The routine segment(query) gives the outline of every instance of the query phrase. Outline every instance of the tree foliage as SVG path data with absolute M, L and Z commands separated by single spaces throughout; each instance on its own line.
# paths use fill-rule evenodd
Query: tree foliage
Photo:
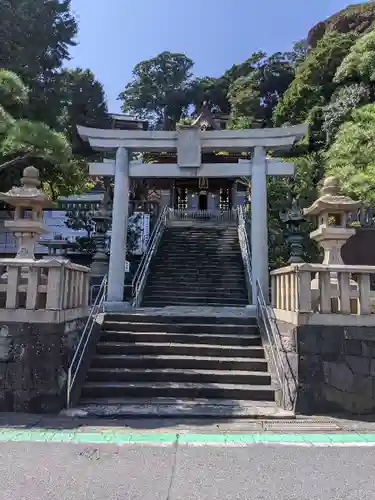
M 11 188 L 13 184 L 18 182 L 22 169 L 26 166 L 32 164 L 39 168 L 44 185 L 50 192 L 54 196 L 81 189 L 85 182 L 85 165 L 74 159 L 69 141 L 64 134 L 50 129 L 45 123 L 23 119 L 17 119 L 6 110 L 11 110 L 20 104 L 27 105 L 27 89 L 18 76 L 6 70 L 0 70 L 0 110 L 4 120 L 0 129 L 0 173 L 1 189 L 6 190 Z
M 246 76 L 242 76 L 236 79 L 229 88 L 228 96 L 231 107 L 231 118 L 234 126 L 238 125 L 238 121 L 243 122 L 246 117 L 248 124 L 261 122 L 264 126 L 271 126 L 273 112 L 279 100 L 294 79 L 294 62 L 290 53 L 276 53 L 271 56 L 258 60 L 256 66 L 252 68 Z
M 344 59 L 337 70 L 334 80 L 336 83 L 341 84 L 351 82 L 358 82 L 372 84 L 375 82 L 375 30 L 358 39 Z
M 323 108 L 323 120 L 322 129 L 326 136 L 326 143 L 330 144 L 334 138 L 341 124 L 343 124 L 350 116 L 352 111 L 361 105 L 369 102 L 370 96 L 370 92 L 369 87 L 362 83 L 356 83 L 347 86 L 341 87 L 334 93 L 329 104 Z
M 124 91 L 120 94 L 120 98 L 123 102 L 122 108 L 124 112 L 133 114 L 138 117 L 147 118 L 157 126 L 161 126 L 165 130 L 173 129 L 178 121 L 183 117 L 190 103 L 190 94 L 191 90 L 193 61 L 183 54 L 164 52 L 149 60 L 143 61 L 136 65 L 133 71 L 133 80 L 126 86 Z
M 102 87 L 89 70 L 62 70 L 62 65 L 69 57 L 69 48 L 74 45 L 77 32 L 77 23 L 72 13 L 70 0 L 0 0 L 0 37 L 2 41 L 0 52 L 0 171 L 1 189 L 9 189 L 14 183 L 18 183 L 22 169 L 31 163 L 40 169 L 44 187 L 55 196 L 81 190 L 87 182 L 87 167 L 84 159 L 92 154 L 90 148 L 80 142 L 75 131 L 77 124 L 103 120 L 106 113 L 105 97 Z
M 69 50 L 75 43 L 78 27 L 75 19 L 71 11 L 71 0 L 0 0 L 0 67 L 11 71 L 17 74 L 29 89 L 29 99 L 27 107 L 23 108 L 21 117 L 43 122 L 52 128 L 56 128 L 60 112 L 60 94 L 58 90 L 59 78 L 58 72 L 64 62 L 69 59 Z
M 74 44 L 74 39 L 77 33 L 77 23 L 71 12 L 71 0 L 0 0 L 0 67 L 18 73 L 27 84 L 35 83 L 38 76 L 44 75 L 47 70 L 52 71 L 60 68 L 65 59 L 69 59 L 69 48 Z
M 375 135 L 375 104 L 367 104 L 352 112 L 351 119 L 347 121 L 341 126 L 334 142 L 325 155 L 326 161 L 326 173 L 338 176 L 346 193 L 360 200 L 365 201 L 375 207 L 375 193 L 374 189 L 375 169 L 375 143 L 374 139 Z
M 108 119 L 108 110 L 104 90 L 102 84 L 96 80 L 95 75 L 89 70 L 85 70 L 80 68 L 69 70 L 64 69 L 60 74 L 61 112 L 60 128 L 67 133 L 73 148 L 73 152 L 85 156 L 90 156 L 92 152 L 88 145 L 82 142 L 77 133 L 77 125 L 82 125 L 96 127 L 106 127 Z
M 355 40 L 355 36 L 351 33 L 347 34 L 332 33 L 323 38 L 318 44 L 316 48 L 312 49 L 303 63 L 297 69 L 296 76 L 275 109 L 274 120 L 277 125 L 281 125 L 286 123 L 295 124 L 303 122 L 306 120 L 312 108 L 316 106 L 323 106 L 328 103 L 337 85 L 332 81 L 337 70 Z

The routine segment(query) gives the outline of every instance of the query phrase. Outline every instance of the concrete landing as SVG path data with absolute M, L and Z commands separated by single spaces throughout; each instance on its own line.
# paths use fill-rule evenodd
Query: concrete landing
M 91 400 L 86 402 L 82 401 L 80 405 L 72 410 L 68 410 L 72 416 L 85 417 L 108 417 L 167 418 L 171 417 L 178 418 L 200 418 L 223 419 L 294 419 L 294 412 L 283 410 L 277 407 L 274 402 L 260 401 L 215 400 L 180 400 L 164 398 L 146 399 L 114 399 L 106 400 L 105 405 L 102 400 L 97 401 Z

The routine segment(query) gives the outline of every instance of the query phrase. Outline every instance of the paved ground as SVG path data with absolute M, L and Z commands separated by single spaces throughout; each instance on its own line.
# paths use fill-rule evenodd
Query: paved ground
M 373 500 L 375 488 L 375 421 L 356 421 L 322 418 L 308 418 L 295 421 L 240 421 L 222 422 L 155 419 L 145 420 L 92 420 L 2 414 L 0 418 L 0 500 L 117 500 L 235 500 Z
M 246 447 L 217 447 L 212 446 L 194 447 L 186 445 L 153 446 L 141 445 L 129 445 L 120 447 L 111 445 L 87 445 L 31 443 L 0 443 L 0 500 L 7 500 L 108 500 L 249 500 L 373 500 L 375 484 L 374 448 L 310 448 L 289 446 L 257 445 Z

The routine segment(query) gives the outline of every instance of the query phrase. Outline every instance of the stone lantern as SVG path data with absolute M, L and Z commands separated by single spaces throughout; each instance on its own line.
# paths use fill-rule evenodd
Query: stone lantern
M 314 216 L 318 218 L 318 229 L 310 233 L 310 238 L 314 240 L 324 248 L 324 257 L 323 264 L 330 265 L 344 265 L 341 255 L 341 249 L 348 239 L 356 233 L 355 229 L 347 227 L 350 213 L 357 211 L 361 203 L 341 194 L 340 189 L 339 182 L 336 177 L 329 177 L 325 179 L 321 197 L 303 212 L 307 216 Z
M 287 236 L 286 238 L 290 248 L 290 256 L 287 264 L 294 264 L 303 263 L 304 248 L 303 247 L 304 236 L 301 231 L 301 225 L 305 222 L 304 211 L 299 205 L 297 199 L 293 198 L 292 204 L 290 209 L 279 214 L 280 218 L 287 226 Z
M 0 193 L 0 200 L 15 208 L 14 215 L 14 219 L 10 221 L 5 221 L 5 227 L 9 229 L 14 235 L 17 241 L 17 250 L 16 259 L 31 260 L 35 260 L 34 250 L 36 244 L 41 235 L 47 233 L 43 219 L 43 209 L 55 207 L 48 196 L 39 189 L 40 183 L 39 172 L 35 167 L 31 166 L 24 169 L 23 176 L 21 180 L 21 187 L 14 187 L 6 193 Z
M 65 261 L 69 261 L 67 254 L 69 249 L 74 249 L 77 245 L 65 239 L 63 239 L 62 235 L 56 235 L 54 239 L 49 240 L 41 242 L 42 245 L 48 248 L 48 256 L 44 258 L 47 260 L 52 259 Z
M 322 264 L 327 265 L 344 265 L 341 255 L 341 250 L 346 241 L 356 233 L 355 229 L 348 227 L 349 215 L 360 207 L 361 203 L 343 195 L 340 190 L 339 180 L 332 176 L 325 179 L 320 197 L 311 206 L 304 210 L 304 215 L 318 218 L 318 228 L 314 231 L 310 233 L 310 238 L 317 242 L 324 250 L 324 258 Z M 332 297 L 337 297 L 338 281 L 337 272 L 331 272 L 330 277 Z M 316 300 L 318 296 L 319 284 L 318 277 L 312 281 L 311 287 L 313 291 L 313 296 Z M 350 280 L 350 290 L 356 291 L 358 287 L 355 281 Z M 332 299 L 333 311 L 335 308 L 334 301 L 338 299 Z

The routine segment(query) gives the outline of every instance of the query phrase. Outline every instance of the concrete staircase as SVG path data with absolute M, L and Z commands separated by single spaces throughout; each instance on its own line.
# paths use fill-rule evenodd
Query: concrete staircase
M 158 415 L 207 415 L 216 416 L 219 408 L 220 416 L 243 415 L 253 415 L 255 408 L 268 408 L 275 413 L 274 393 L 256 320 L 250 317 L 182 316 L 144 313 L 107 314 L 103 326 L 103 331 L 82 390 L 80 407 L 96 414 L 108 414 L 111 408 L 122 414 L 149 415 L 153 412 Z
M 144 293 L 142 307 L 184 306 L 226 306 L 233 307 L 244 306 L 249 303 L 246 289 L 245 278 L 238 236 L 237 226 L 207 226 L 198 224 L 190 226 L 171 226 L 166 229 L 156 255 L 152 262 L 148 279 Z

